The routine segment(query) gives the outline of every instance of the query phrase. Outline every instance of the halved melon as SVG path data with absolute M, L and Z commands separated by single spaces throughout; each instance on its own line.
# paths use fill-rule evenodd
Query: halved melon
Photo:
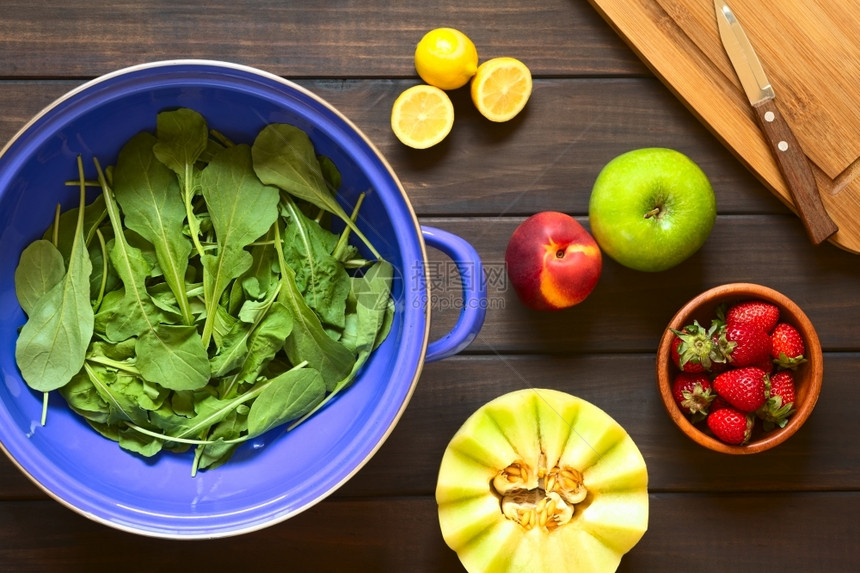
M 443 540 L 456 552 L 465 568 L 472 573 L 515 572 L 560 572 L 597 573 L 616 571 L 621 559 L 643 537 L 648 525 L 648 476 L 644 459 L 628 433 L 603 410 L 575 396 L 549 389 L 523 389 L 498 397 L 474 412 L 452 438 L 442 458 L 435 494 Z

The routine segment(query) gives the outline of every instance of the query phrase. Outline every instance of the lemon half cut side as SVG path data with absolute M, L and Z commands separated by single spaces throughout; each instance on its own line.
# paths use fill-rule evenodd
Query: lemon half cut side
M 449 97 L 442 89 L 428 85 L 416 85 L 404 91 L 394 102 L 391 115 L 391 127 L 396 136 L 403 144 L 416 149 L 426 149 L 441 142 L 451 131 L 454 121 L 454 107 Z
M 531 96 L 533 85 L 531 73 L 527 66 L 519 60 L 509 57 L 500 57 L 488 60 L 480 65 L 471 85 L 471 96 L 474 104 L 481 114 L 488 119 L 495 122 L 503 122 L 511 120 L 522 111 Z

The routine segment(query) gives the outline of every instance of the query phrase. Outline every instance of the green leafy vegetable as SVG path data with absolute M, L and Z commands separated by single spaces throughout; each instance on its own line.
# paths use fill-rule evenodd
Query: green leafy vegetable
M 245 248 L 267 232 L 277 218 L 278 191 L 272 187 L 264 185 L 254 175 L 251 165 L 251 150 L 246 144 L 226 148 L 214 157 L 201 176 L 201 183 L 206 204 L 218 243 L 218 251 L 216 255 L 207 254 L 202 256 L 204 289 L 207 303 L 207 314 L 202 335 L 204 346 L 208 346 L 212 332 L 215 310 L 222 294 L 232 280 L 241 276 L 253 265 L 253 257 Z
M 74 237 L 78 229 L 77 221 L 80 209 L 76 206 L 60 214 L 55 221 L 44 233 L 43 239 L 51 241 L 61 252 L 65 263 L 67 264 L 71 253 L 71 248 L 74 243 Z M 86 245 L 91 245 L 101 225 L 107 216 L 106 208 L 103 197 L 100 195 L 85 207 L 82 230 Z M 79 188 L 80 180 L 68 182 Z
M 99 168 L 99 177 L 115 238 L 110 258 L 124 285 L 124 295 L 119 307 L 122 311 L 114 313 L 106 328 L 107 339 L 118 342 L 137 335 L 136 349 L 141 376 L 150 381 L 159 383 L 166 388 L 174 390 L 193 390 L 205 386 L 210 378 L 208 355 L 195 326 L 171 326 L 162 322 L 166 318 L 156 306 L 146 290 L 146 278 L 150 274 L 148 264 L 139 250 L 128 243 L 121 225 L 119 209 L 112 197 L 113 193 Z
M 63 280 L 66 274 L 64 261 L 61 252 L 48 240 L 36 240 L 25 248 L 21 256 L 15 275 L 16 294 L 20 304 L 25 313 L 31 314 L 38 303 L 52 288 Z
M 222 394 L 227 395 L 237 380 L 241 382 L 252 382 L 268 361 L 273 358 L 291 332 L 293 323 L 292 315 L 284 305 L 274 300 L 279 290 L 275 290 L 269 299 L 260 303 L 246 301 L 239 313 L 239 320 L 236 320 L 224 340 L 219 353 L 212 359 L 212 376 L 223 377 L 238 370 L 239 371 L 230 381 L 230 386 Z
M 195 163 L 206 150 L 209 143 L 206 120 L 197 112 L 186 107 L 177 110 L 160 112 L 157 117 L 157 140 L 153 146 L 153 153 L 162 163 L 176 173 L 181 188 L 183 203 L 185 207 L 190 234 L 199 255 L 203 256 L 204 250 L 199 240 L 200 226 L 198 216 L 194 213 L 193 200 L 197 192 Z
M 273 428 L 295 419 L 305 414 L 322 400 L 325 393 L 325 385 L 319 372 L 309 368 L 284 373 L 271 381 L 253 403 L 248 414 L 248 431 L 250 436 L 258 436 Z
M 302 296 L 295 281 L 295 273 L 284 261 L 279 234 L 277 232 L 275 246 L 278 253 L 282 284 L 280 299 L 291 312 L 294 322 L 292 330 L 284 345 L 287 356 L 294 362 L 300 359 L 306 360 L 310 365 L 321 373 L 327 389 L 333 389 L 336 384 L 346 376 L 355 364 L 355 356 L 342 344 L 331 338 L 323 329 L 319 318 L 310 308 Z
M 337 216 L 352 229 L 377 258 L 382 258 L 355 223 L 347 214 L 328 187 L 319 161 L 314 152 L 313 145 L 305 132 L 294 126 L 286 124 L 269 124 L 259 133 L 253 145 L 254 169 L 262 182 L 278 187 L 298 198 L 308 202 Z
M 365 275 L 353 278 L 350 295 L 351 323 L 352 328 L 348 337 L 344 336 L 344 344 L 350 347 L 357 357 L 349 373 L 340 379 L 332 386 L 327 385 L 328 395 L 303 417 L 290 427 L 294 427 L 314 413 L 344 389 L 349 386 L 374 349 L 382 342 L 387 335 L 394 308 L 390 297 L 393 269 L 390 264 L 384 261 L 379 261 L 370 268 Z
M 185 288 L 185 278 L 192 242 L 182 233 L 186 214 L 176 177 L 164 164 L 157 160 L 153 152 L 157 139 L 145 131 L 132 138 L 121 150 L 113 173 L 114 191 L 117 201 L 125 215 L 125 225 L 153 245 L 158 263 L 165 280 L 173 293 L 184 323 L 191 326 L 194 321 Z
M 120 150 L 116 164 L 103 170 L 95 157 L 96 183 L 86 177 L 79 157 L 79 189 L 78 205 L 60 214 L 59 206 L 51 227 L 23 250 L 15 275 L 16 294 L 27 317 L 16 346 L 16 358 L 25 381 L 36 391 L 58 390 L 71 409 L 87 420 L 94 430 L 132 453 L 149 457 L 162 451 L 185 452 L 194 447 L 191 473 L 221 466 L 240 444 L 284 424 L 291 428 L 305 420 L 352 383 L 390 328 L 394 306 L 390 296 L 391 265 L 380 258 L 356 225 L 363 194 L 348 217 L 333 193 L 340 185 L 340 174 L 331 159 L 317 155 L 308 136 L 293 126 L 274 124 L 263 128 L 252 147 L 210 130 L 201 114 L 185 108 L 158 113 L 155 133 L 142 132 L 129 139 Z M 321 223 L 329 212 L 345 221 L 345 229 L 338 235 Z M 354 233 L 378 260 L 366 261 L 348 241 Z M 101 193 L 87 206 L 86 188 L 97 187 Z
M 39 295 L 36 301 L 31 295 L 27 303 L 31 310 L 28 314 L 28 319 L 22 328 L 16 346 L 16 359 L 24 379 L 32 389 L 47 392 L 63 387 L 80 370 L 93 332 L 94 314 L 90 302 L 90 286 L 89 279 L 92 268 L 83 233 L 85 197 L 85 185 L 81 180 L 79 210 L 68 265 L 61 280 Z M 26 291 L 24 278 L 35 274 L 29 271 L 16 269 L 16 277 L 21 277 L 20 290 Z M 27 279 L 28 284 L 40 283 Z M 48 256 L 56 261 L 56 254 Z M 80 158 L 78 169 L 82 170 Z M 45 250 L 48 246 L 36 247 Z
M 148 329 L 138 337 L 135 347 L 137 358 L 137 366 L 144 380 L 158 383 L 164 387 L 173 390 L 194 390 L 204 387 L 210 380 L 210 369 L 208 356 L 203 346 L 197 329 L 193 326 L 159 324 L 152 328 Z
M 284 239 L 284 253 L 286 261 L 295 271 L 297 285 L 307 303 L 325 324 L 342 329 L 344 326 L 346 301 L 350 288 L 349 276 L 341 261 L 337 260 L 332 254 L 337 242 L 337 236 L 321 227 L 317 222 L 308 218 L 300 211 L 292 200 L 286 200 L 286 212 L 289 217 Z

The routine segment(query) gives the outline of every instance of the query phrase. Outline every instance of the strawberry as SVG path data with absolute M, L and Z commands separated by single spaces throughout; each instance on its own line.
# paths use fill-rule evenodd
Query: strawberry
M 767 389 L 768 393 L 768 398 L 779 398 L 783 404 L 793 403 L 795 400 L 795 378 L 793 372 L 787 370 L 783 370 L 770 377 L 769 381 L 769 385 Z
M 672 330 L 676 335 L 671 348 L 672 359 L 677 367 L 683 372 L 698 373 L 712 370 L 715 361 L 725 361 L 714 342 L 714 337 L 719 325 L 715 323 L 707 330 L 696 321 L 691 325 L 686 326 L 681 330 Z
M 757 410 L 757 414 L 764 422 L 763 426 L 766 431 L 778 427 L 784 427 L 789 417 L 794 412 L 795 392 L 795 381 L 794 374 L 789 370 L 782 370 L 770 376 L 766 389 L 767 398 L 765 404 Z
M 718 375 L 713 382 L 713 389 L 735 408 L 744 412 L 754 412 L 764 405 L 766 398 L 766 381 L 767 375 L 761 369 L 753 367 L 732 369 Z
M 800 364 L 806 361 L 804 356 L 805 350 L 805 345 L 802 337 L 797 329 L 789 323 L 783 322 L 779 322 L 774 329 L 771 335 L 771 350 L 770 355 L 776 364 L 783 368 L 795 369 Z
M 696 421 L 703 419 L 714 396 L 711 383 L 707 375 L 703 373 L 691 373 L 681 372 L 675 377 L 672 387 L 672 391 L 675 401 L 685 414 L 689 414 Z
M 682 349 L 683 341 L 680 337 L 682 335 L 675 335 L 671 349 L 671 354 L 673 362 L 682 372 L 689 373 L 701 373 L 705 372 L 704 366 L 700 363 L 698 359 L 688 358 L 689 354 L 684 354 L 684 349 Z M 683 353 L 686 358 L 681 358 Z
M 738 303 L 728 308 L 725 314 L 725 320 L 727 324 L 735 323 L 746 324 L 751 324 L 757 326 L 769 334 L 780 320 L 780 313 L 779 309 L 776 305 L 760 300 L 751 300 Z
M 721 395 L 715 394 L 713 399 L 709 407 L 709 412 L 712 413 L 719 409 L 726 408 L 731 406 Z
M 712 412 L 707 418 L 707 426 L 716 437 L 727 444 L 736 445 L 744 444 L 749 441 L 751 434 L 754 421 L 753 416 L 746 414 L 731 407 L 725 407 Z
M 772 347 L 771 338 L 766 332 L 754 324 L 734 323 L 729 323 L 718 331 L 718 348 L 730 365 L 739 368 L 761 364 L 762 362 L 770 359 Z
M 760 369 L 767 374 L 771 374 L 775 367 L 773 360 L 768 356 L 768 358 L 758 363 L 750 365 Z

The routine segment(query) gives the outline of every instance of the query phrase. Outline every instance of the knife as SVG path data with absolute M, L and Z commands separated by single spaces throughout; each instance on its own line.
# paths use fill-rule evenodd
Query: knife
M 723 45 L 754 111 L 759 125 L 776 160 L 797 211 L 812 242 L 817 245 L 824 241 L 837 232 L 838 228 L 829 216 L 822 202 L 809 162 L 786 121 L 776 107 L 774 91 L 748 38 L 734 14 L 723 0 L 714 0 L 719 32 Z

